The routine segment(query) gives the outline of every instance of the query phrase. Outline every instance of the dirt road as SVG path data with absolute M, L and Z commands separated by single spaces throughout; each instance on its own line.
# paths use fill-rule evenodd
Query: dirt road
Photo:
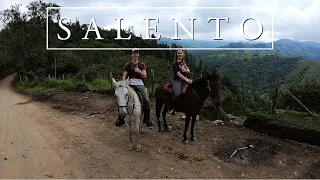
M 10 85 L 10 77 L 0 81 L 0 178 L 51 178 L 45 175 L 53 175 L 53 178 L 180 178 L 311 178 L 320 177 L 320 149 L 284 141 L 259 134 L 241 127 L 229 126 L 215 126 L 207 120 L 201 120 L 197 123 L 196 130 L 197 141 L 182 145 L 182 133 L 183 121 L 176 117 L 169 120 L 173 129 L 170 133 L 160 133 L 155 129 L 146 128 L 141 140 L 142 151 L 138 153 L 134 151 L 128 151 L 128 135 L 125 127 L 114 127 L 115 112 L 114 102 L 107 98 L 102 99 L 92 95 L 84 94 L 72 95 L 62 93 L 52 97 L 51 103 L 34 102 L 13 90 Z M 86 111 L 80 112 L 62 112 L 51 107 L 70 108 L 75 104 L 62 103 L 69 98 L 73 98 L 73 101 L 82 104 L 84 110 L 90 106 L 97 109 L 105 109 L 106 118 L 102 119 L 94 118 L 84 118 L 89 115 Z M 249 143 L 258 148 L 251 151 L 245 151 L 230 162 L 225 161 L 235 149 L 246 145 Z M 85 102 L 88 98 L 91 102 Z

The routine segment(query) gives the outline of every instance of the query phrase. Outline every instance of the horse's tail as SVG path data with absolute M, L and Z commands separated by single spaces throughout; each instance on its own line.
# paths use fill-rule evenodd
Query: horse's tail
M 163 104 L 163 100 L 162 99 L 157 97 L 156 100 L 156 114 L 158 121 L 160 118 L 161 111 Z
M 163 85 L 162 85 L 158 87 L 157 87 L 155 91 L 156 103 L 156 115 L 158 120 L 159 120 L 161 112 L 162 107 L 164 102 L 163 99 L 164 90 L 163 89 Z

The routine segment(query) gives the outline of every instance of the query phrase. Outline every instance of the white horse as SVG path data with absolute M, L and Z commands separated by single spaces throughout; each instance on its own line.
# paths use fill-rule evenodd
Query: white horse
M 137 137 L 137 142 L 136 151 L 141 151 L 140 138 L 140 133 L 142 129 L 142 125 L 141 121 L 143 116 L 142 105 L 139 99 L 138 95 L 129 85 L 129 79 L 120 81 L 118 82 L 113 78 L 112 77 L 112 81 L 115 87 L 116 87 L 115 91 L 115 95 L 118 109 L 118 114 L 120 118 L 124 118 L 126 124 L 128 128 L 129 134 L 130 139 L 129 150 L 133 150 L 134 148 L 132 137 L 132 122 L 135 122 Z

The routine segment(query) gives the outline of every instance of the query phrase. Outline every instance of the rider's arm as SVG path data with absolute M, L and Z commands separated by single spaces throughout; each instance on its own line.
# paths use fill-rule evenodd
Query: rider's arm
M 177 72 L 177 76 L 184 81 L 188 83 L 189 83 L 189 79 L 184 76 L 179 72 Z
M 142 69 L 137 72 L 141 75 L 141 77 L 145 79 L 147 77 L 146 68 L 145 64 L 142 64 Z
M 122 80 L 125 80 L 127 76 L 127 71 L 124 71 L 123 73 Z
M 146 78 L 147 76 L 146 70 L 142 70 L 141 69 L 140 74 L 142 77 L 142 78 Z

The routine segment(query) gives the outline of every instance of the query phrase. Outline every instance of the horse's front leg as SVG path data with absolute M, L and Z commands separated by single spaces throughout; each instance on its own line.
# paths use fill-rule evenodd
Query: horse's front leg
M 162 113 L 163 118 L 164 130 L 165 132 L 169 132 L 169 130 L 166 119 L 166 115 L 168 111 L 168 109 L 169 109 L 167 105 L 165 105 Z
M 136 150 L 137 152 L 141 151 L 140 138 L 140 134 L 141 126 L 142 122 L 140 117 L 136 117 L 136 121 L 135 122 L 136 126 L 137 138 L 137 145 Z
M 131 122 L 129 118 L 127 117 L 126 116 L 125 122 L 126 122 L 129 133 L 130 142 L 129 147 L 129 149 L 130 151 L 134 149 L 132 137 L 132 133 Z
M 197 115 L 193 115 L 192 117 L 191 126 L 191 131 L 190 132 L 191 136 L 191 140 L 193 141 L 197 140 L 196 139 L 194 135 L 194 128 L 196 120 Z
M 187 114 L 186 115 L 185 124 L 184 135 L 183 133 L 184 143 L 188 143 L 188 141 L 186 135 L 187 131 L 190 121 L 191 116 Z

